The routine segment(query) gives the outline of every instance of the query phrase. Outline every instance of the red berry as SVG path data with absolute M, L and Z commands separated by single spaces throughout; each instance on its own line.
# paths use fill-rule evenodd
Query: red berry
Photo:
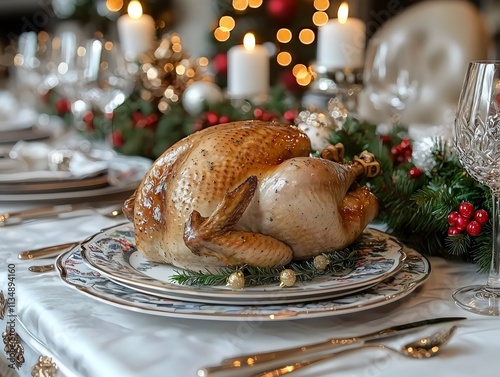
M 410 144 L 410 140 L 408 139 L 403 139 L 400 144 L 402 149 L 407 149 L 411 146 Z
M 459 215 L 457 219 L 456 220 L 456 227 L 461 230 L 465 230 L 470 222 L 470 220 L 460 215 Z
M 287 110 L 283 115 L 284 120 L 289 123 L 292 124 L 293 124 L 297 116 L 297 111 L 292 109 L 293 110 Z
M 460 234 L 463 231 L 458 228 L 454 226 L 453 226 L 448 229 L 448 235 L 450 235 L 451 236 Z
M 64 98 L 62 98 L 58 100 L 55 105 L 57 113 L 60 115 L 62 115 L 68 113 L 71 109 L 71 102 L 68 100 Z
M 93 112 L 87 112 L 83 117 L 83 121 L 87 123 L 89 123 L 93 121 L 94 117 L 94 116 Z
M 212 61 L 214 65 L 217 74 L 223 76 L 227 75 L 227 55 L 224 53 L 219 53 L 213 57 Z
M 388 135 L 380 135 L 380 140 L 381 140 L 383 144 L 390 144 L 391 140 L 391 137 Z
M 263 115 L 262 120 L 265 121 L 270 121 L 277 120 L 278 118 L 277 114 L 276 114 L 272 112 L 265 112 Z
M 459 216 L 460 216 L 458 212 L 456 211 L 452 211 L 448 216 L 447 221 L 448 219 L 448 224 L 453 227 L 454 226 L 456 226 L 456 223 Z
M 124 143 L 124 139 L 122 134 L 120 130 L 112 132 L 110 136 L 113 147 L 117 147 L 117 148 L 121 147 Z
M 481 224 L 474 220 L 467 225 L 466 230 L 467 233 L 472 236 L 476 236 L 480 234 L 482 228 Z
M 89 112 L 85 114 L 82 119 L 85 126 L 85 128 L 87 132 L 91 132 L 95 130 L 95 127 L 93 122 L 94 118 L 94 114 L 91 112 Z
M 257 119 L 261 120 L 262 117 L 264 113 L 264 110 L 260 108 L 256 108 L 255 110 L 254 108 L 254 117 Z
M 144 116 L 139 112 L 134 112 L 132 115 L 132 121 L 134 125 L 137 125 L 137 123 L 144 119 Z
M 212 112 L 208 112 L 206 115 L 206 118 L 210 126 L 217 125 L 219 122 L 219 117 L 216 113 Z
M 470 218 L 474 215 L 474 207 L 471 203 L 467 202 L 462 202 L 460 205 L 458 210 L 461 216 L 462 216 L 469 219 Z
M 409 170 L 409 174 L 410 178 L 415 179 L 419 178 L 422 174 L 422 170 L 415 166 Z M 458 213 L 457 214 L 458 216 Z
M 230 122 L 230 118 L 226 115 L 221 115 L 219 119 L 219 123 L 221 124 L 228 123 Z
M 483 225 L 487 223 L 489 219 L 489 216 L 487 211 L 483 209 L 478 209 L 480 210 L 475 211 L 474 216 L 474 220 L 478 222 L 479 224 Z

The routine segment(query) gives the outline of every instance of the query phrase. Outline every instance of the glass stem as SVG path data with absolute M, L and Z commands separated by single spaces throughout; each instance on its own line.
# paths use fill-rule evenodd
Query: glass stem
M 500 222 L 500 194 L 492 192 L 492 197 L 493 206 L 492 221 L 492 255 L 487 286 L 487 289 L 496 291 L 500 290 Z

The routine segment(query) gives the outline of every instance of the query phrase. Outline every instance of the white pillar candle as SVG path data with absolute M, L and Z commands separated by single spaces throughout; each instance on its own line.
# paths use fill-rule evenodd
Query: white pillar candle
M 155 23 L 152 17 L 149 15 L 142 13 L 142 7 L 139 1 L 133 0 L 128 4 L 128 14 L 122 15 L 117 21 L 117 25 L 122 52 L 128 60 L 134 60 L 143 53 L 151 49 L 155 33 Z
M 263 94 L 267 94 L 269 89 L 269 55 L 266 48 L 261 45 L 255 45 L 255 38 L 252 33 L 247 33 L 244 38 L 244 45 L 233 46 L 228 52 L 227 56 L 228 62 L 228 95 L 233 98 L 241 98 L 250 99 Z
M 338 14 L 338 18 L 329 20 L 326 24 L 320 27 L 318 33 L 317 56 L 316 64 L 330 69 L 341 68 L 359 68 L 364 66 L 364 54 L 366 34 L 366 27 L 363 21 L 353 18 L 348 18 L 348 5 L 344 1 L 339 8 Z

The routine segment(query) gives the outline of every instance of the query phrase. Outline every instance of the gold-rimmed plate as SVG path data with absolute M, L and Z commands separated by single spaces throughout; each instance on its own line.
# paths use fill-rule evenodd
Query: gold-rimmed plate
M 274 304 L 266 305 L 218 305 L 163 298 L 131 289 L 112 281 L 87 265 L 82 258 L 81 247 L 77 247 L 59 257 L 55 263 L 63 281 L 84 294 L 101 302 L 124 309 L 145 314 L 160 316 L 190 319 L 233 321 L 270 321 L 308 319 L 348 314 L 368 310 L 395 302 L 409 295 L 427 280 L 431 272 L 431 266 L 426 258 L 414 250 L 405 247 L 406 259 L 403 268 L 393 275 L 372 287 L 359 292 L 332 299 L 315 300 L 304 303 Z
M 136 248 L 133 224 L 126 223 L 101 231 L 82 244 L 83 257 L 90 267 L 113 281 L 153 294 L 171 298 L 188 299 L 192 301 L 217 303 L 222 304 L 231 304 L 236 301 L 240 304 L 249 304 L 282 303 L 304 301 L 343 294 L 376 284 L 394 274 L 402 268 L 405 258 L 402 245 L 384 232 L 373 229 L 367 229 L 357 247 L 355 255 L 356 261 L 355 268 L 346 274 L 340 275 L 325 274 L 310 281 L 297 282 L 294 286 L 281 289 L 278 284 L 249 287 L 239 290 L 234 290 L 226 286 L 190 286 L 177 284 L 170 278 L 180 270 L 170 265 L 154 263 L 146 259 Z

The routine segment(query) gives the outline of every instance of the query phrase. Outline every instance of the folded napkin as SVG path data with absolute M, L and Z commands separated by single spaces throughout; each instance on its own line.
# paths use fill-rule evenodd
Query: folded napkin
M 12 131 L 24 129 L 32 127 L 36 122 L 38 116 L 38 112 L 35 109 L 21 105 L 13 94 L 7 91 L 0 91 L 0 132 Z
M 114 185 L 127 184 L 141 179 L 152 163 L 148 158 L 121 156 L 110 150 L 104 151 L 69 149 L 67 145 L 54 146 L 43 142 L 29 142 L 19 141 L 9 152 L 10 159 L 19 163 L 19 170 L 15 171 L 9 170 L 2 171 L 0 166 L 0 182 L 5 183 L 36 182 L 36 181 L 82 179 L 107 173 L 109 184 Z

